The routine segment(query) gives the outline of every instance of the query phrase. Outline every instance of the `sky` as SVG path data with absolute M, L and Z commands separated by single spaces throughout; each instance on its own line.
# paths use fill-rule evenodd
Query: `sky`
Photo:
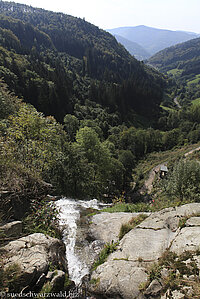
M 144 25 L 164 29 L 189 31 L 193 32 L 200 33 L 200 0 L 52 0 L 17 0 L 13 2 L 21 3 L 57 12 L 62 12 L 76 17 L 85 18 L 85 20 L 103 29 L 110 29 L 118 27 Z

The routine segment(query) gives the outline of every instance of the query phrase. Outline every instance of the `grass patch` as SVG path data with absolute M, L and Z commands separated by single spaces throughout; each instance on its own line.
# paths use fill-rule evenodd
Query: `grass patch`
M 200 80 L 200 75 L 195 75 L 197 76 L 193 77 L 193 79 L 189 81 L 187 81 L 187 86 L 189 86 L 193 84 L 199 84 Z
M 89 283 L 92 285 L 96 285 L 99 284 L 100 280 L 100 278 L 96 279 L 94 278 L 92 279 L 91 279 Z
M 15 291 L 16 292 L 20 291 L 21 281 L 21 274 L 22 272 L 20 266 L 17 264 L 16 263 L 11 265 L 5 268 L 2 260 L 0 263 L 0 291 L 6 291 L 11 292 Z
M 192 101 L 192 105 L 196 106 L 199 105 L 200 105 L 200 98 L 198 98 Z
M 51 286 L 50 282 L 48 282 L 44 284 L 40 292 L 39 293 L 37 298 L 39 298 L 46 299 L 50 292 L 51 294 L 52 290 L 52 284 Z M 44 294 L 48 294 L 47 296 Z
M 92 267 L 93 272 L 98 266 L 102 264 L 106 261 L 108 256 L 112 253 L 117 250 L 117 247 L 119 243 L 117 242 L 112 242 L 110 243 L 106 243 L 104 247 L 100 253 L 98 260 L 94 262 L 93 266 Z
M 120 229 L 119 236 L 119 240 L 121 240 L 124 236 L 126 234 L 131 230 L 138 225 L 144 220 L 148 217 L 148 216 L 144 214 L 141 214 L 136 217 L 133 217 L 128 223 L 124 224 L 122 224 Z
M 135 204 L 119 203 L 114 205 L 114 206 L 106 208 L 100 211 L 103 212 L 107 212 L 111 213 L 120 212 L 126 212 L 130 213 L 137 212 L 147 212 L 151 211 L 151 209 L 149 203 L 145 203 L 141 202 Z
M 184 228 L 186 225 L 187 220 L 188 220 L 193 217 L 200 217 L 200 214 L 196 213 L 194 213 L 194 214 L 186 216 L 181 217 L 179 221 L 179 226 L 180 228 Z
M 156 212 L 169 207 L 174 207 L 182 205 L 193 202 L 190 199 L 181 201 L 179 198 L 175 197 L 168 197 L 167 195 L 159 194 L 160 195 L 156 195 L 155 199 L 154 199 L 148 203 L 140 202 L 139 202 L 135 204 L 121 203 L 123 204 L 117 204 L 111 207 L 103 209 L 101 212 L 107 212 L 111 213 L 120 212 L 134 213 L 145 212 Z
M 183 70 L 175 68 L 176 69 L 172 69 L 168 71 L 167 70 L 167 74 L 169 74 L 170 76 L 170 74 L 174 76 L 179 75 L 181 75 L 183 71 Z

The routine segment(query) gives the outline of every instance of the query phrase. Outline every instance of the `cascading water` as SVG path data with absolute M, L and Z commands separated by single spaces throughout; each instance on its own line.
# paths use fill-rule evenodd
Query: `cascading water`
M 88 201 L 76 201 L 72 199 L 62 198 L 56 202 L 56 206 L 57 206 L 60 212 L 60 225 L 63 229 L 63 240 L 65 244 L 66 248 L 66 256 L 68 263 L 68 269 L 70 278 L 77 286 L 81 284 L 82 279 L 85 275 L 89 274 L 89 269 L 85 262 L 81 261 L 79 256 L 76 253 L 75 247 L 76 243 L 77 227 L 77 223 L 80 218 L 80 214 L 81 210 L 89 208 L 100 209 L 102 205 L 95 199 Z

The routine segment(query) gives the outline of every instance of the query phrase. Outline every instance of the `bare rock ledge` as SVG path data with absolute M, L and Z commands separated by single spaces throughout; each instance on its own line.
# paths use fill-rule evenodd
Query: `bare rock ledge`
M 140 288 L 147 280 L 147 270 L 150 265 L 158 261 L 166 250 L 173 251 L 179 255 L 185 251 L 196 251 L 200 249 L 200 217 L 194 215 L 200 215 L 200 203 L 192 203 L 180 207 L 168 208 L 158 212 L 150 214 L 143 222 L 124 236 L 120 242 L 117 250 L 109 256 L 106 262 L 98 267 L 92 274 L 91 281 L 96 282 L 90 285 L 90 291 L 99 298 L 121 298 L 126 299 L 143 298 L 151 298 L 150 287 L 148 296 L 140 292 Z M 110 214 L 106 213 L 102 213 L 92 217 L 91 232 L 97 237 L 105 241 L 116 240 L 118 235 L 121 224 L 130 220 L 135 215 L 127 213 L 116 213 Z M 179 227 L 179 218 L 191 216 L 183 228 Z M 174 298 L 177 298 L 177 292 L 174 291 Z M 159 293 L 157 298 L 160 298 Z

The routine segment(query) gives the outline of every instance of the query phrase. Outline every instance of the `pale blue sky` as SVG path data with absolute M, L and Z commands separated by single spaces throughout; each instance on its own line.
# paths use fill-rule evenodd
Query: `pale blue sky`
M 117 27 L 144 25 L 159 28 L 174 30 L 178 30 L 191 31 L 200 33 L 200 0 L 52 0 L 18 0 L 14 2 L 27 4 L 33 6 L 64 13 L 78 17 L 85 17 L 86 21 L 90 22 L 104 29 L 109 29 Z

